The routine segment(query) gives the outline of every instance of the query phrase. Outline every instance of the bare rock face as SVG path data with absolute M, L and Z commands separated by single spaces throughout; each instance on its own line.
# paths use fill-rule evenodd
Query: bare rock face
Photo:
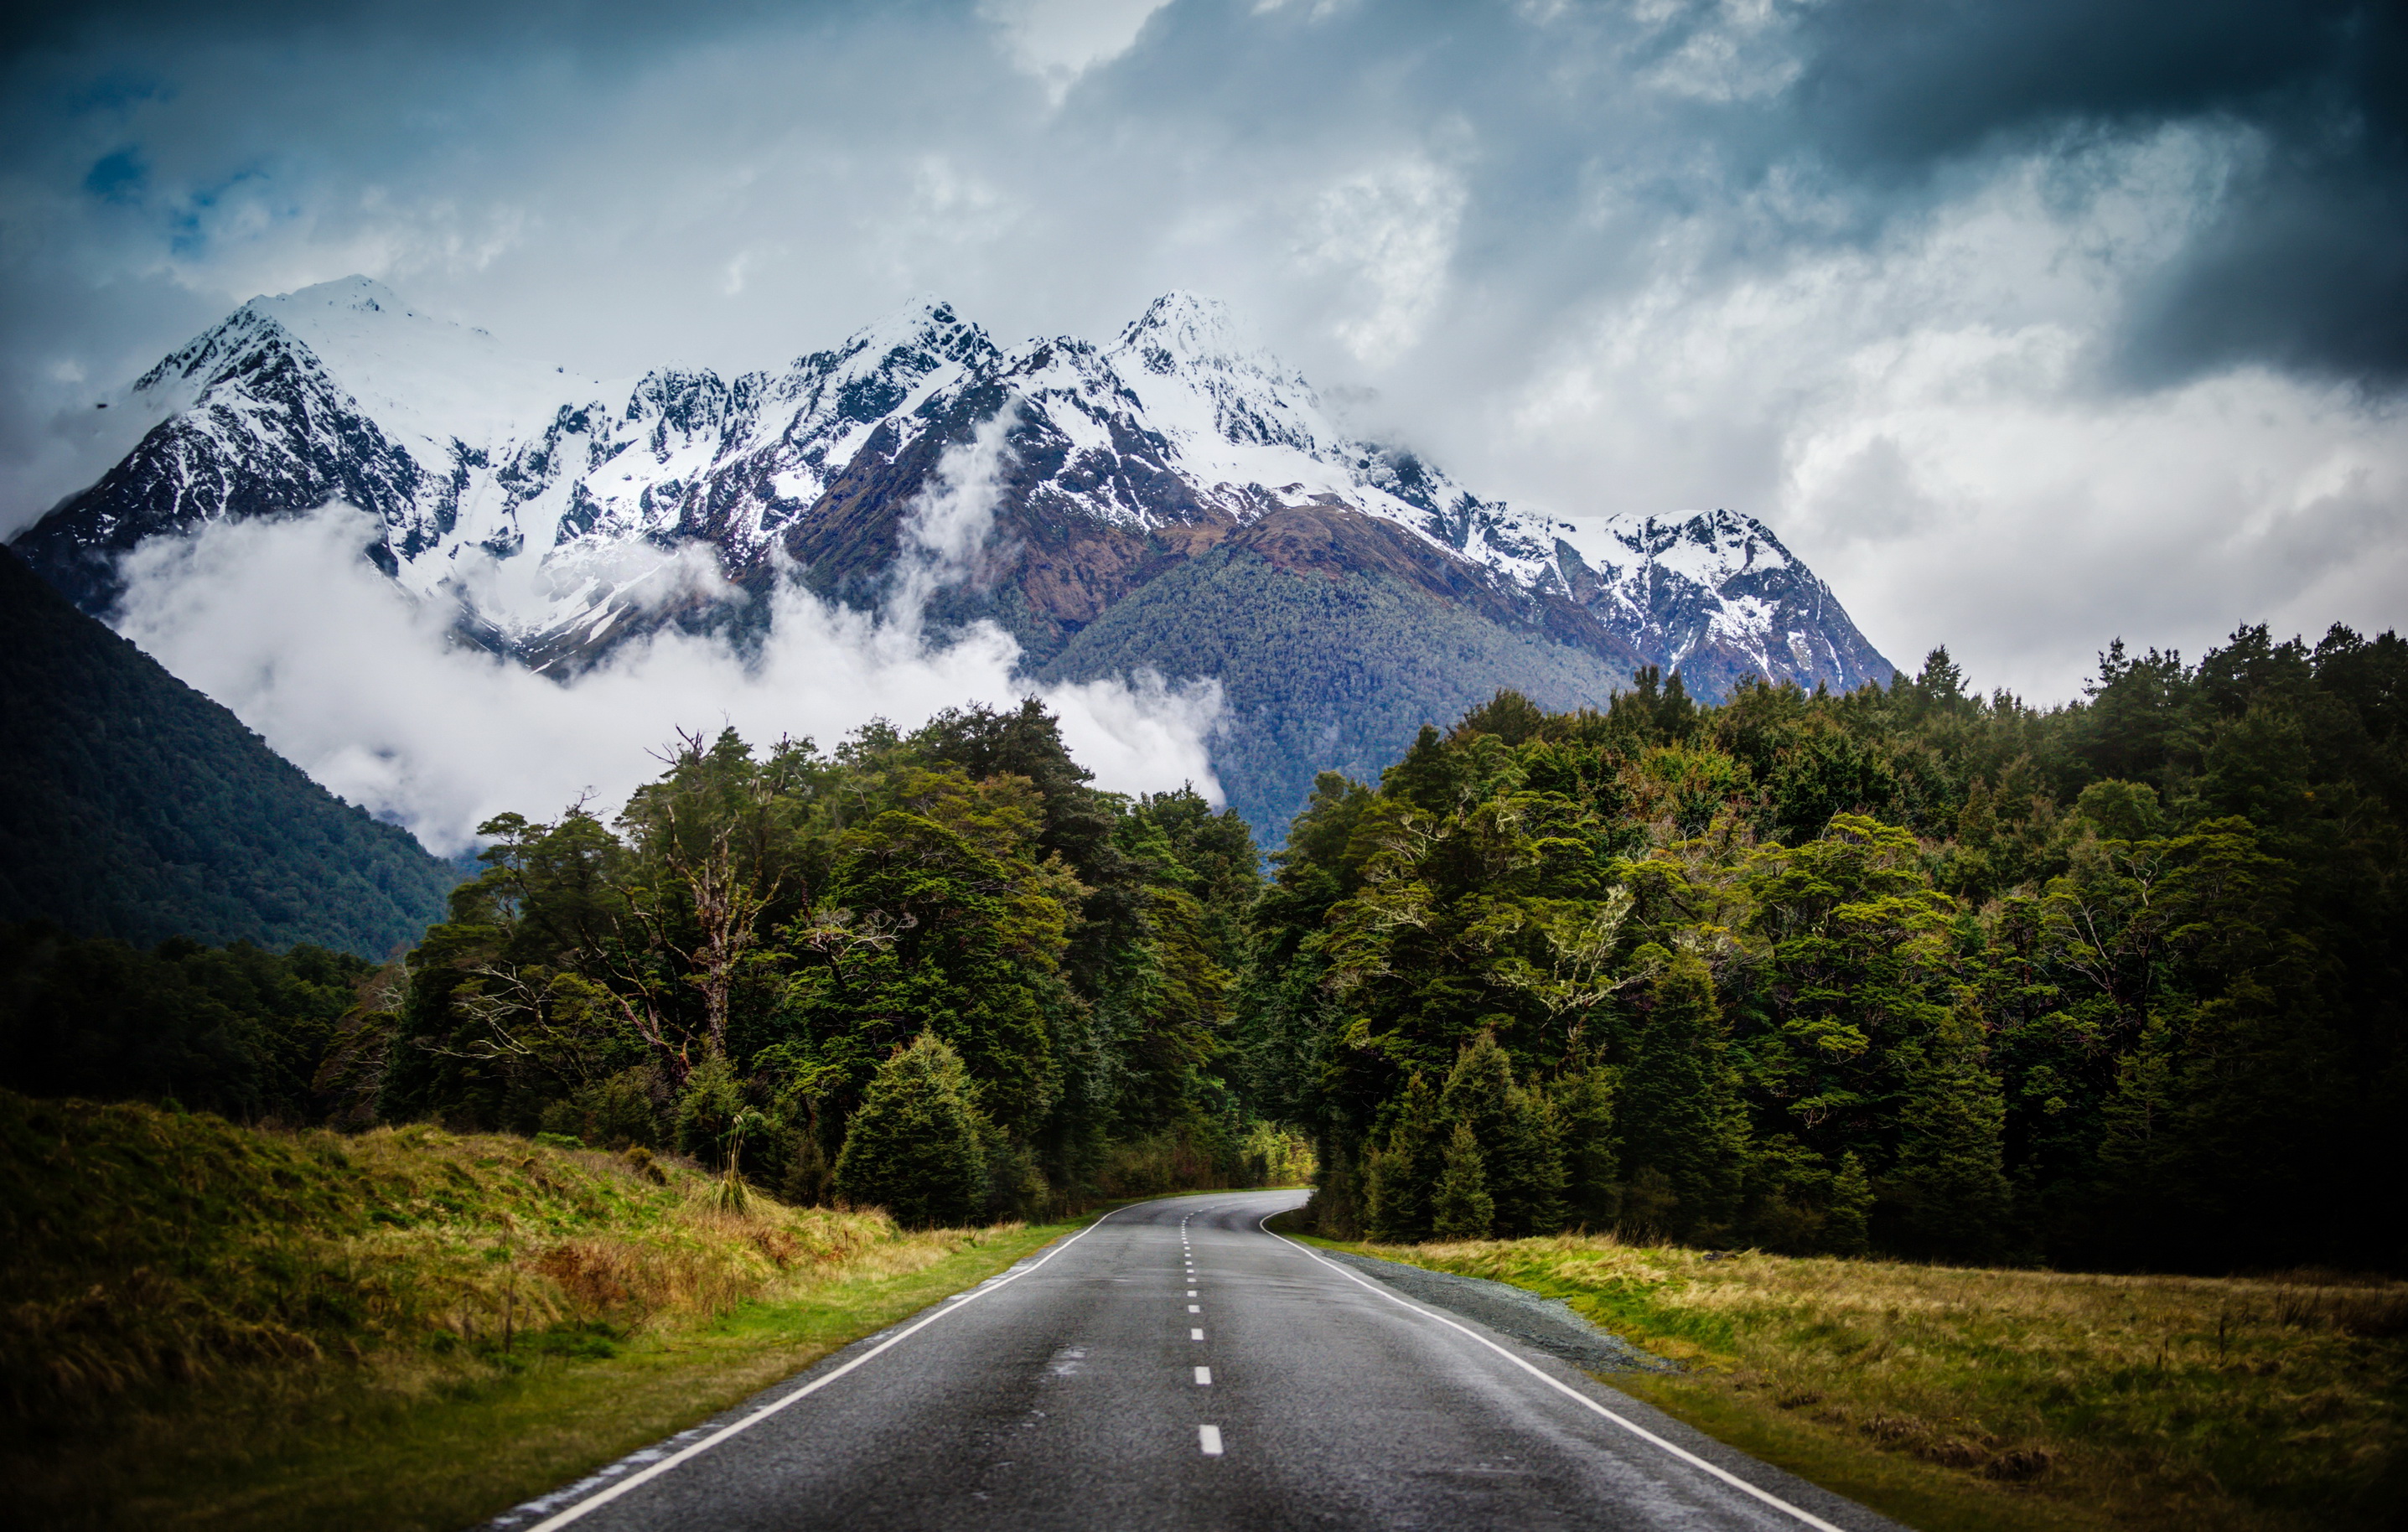
M 735 377 L 666 369 L 611 383 L 513 357 L 486 334 L 418 314 L 380 285 L 356 278 L 248 304 L 108 401 L 134 441 L 119 465 L 15 539 L 16 551 L 86 610 L 105 614 L 122 594 L 115 561 L 144 539 L 218 521 L 297 514 L 340 499 L 374 519 L 366 556 L 419 598 L 454 605 L 464 637 L 565 675 L 663 625 L 741 633 L 768 609 L 758 597 L 787 580 L 865 609 L 910 599 L 934 631 L 986 620 L 1015 637 L 1031 677 L 1083 680 L 1133 668 L 1222 679 L 1236 708 L 1225 754 L 1267 785 L 1230 780 L 1232 795 L 1274 839 L 1318 766 L 1373 772 L 1427 715 L 1440 723 L 1507 684 L 1557 706 L 1599 702 L 1640 664 L 1681 672 L 1693 694 L 1715 698 L 1750 675 L 1845 690 L 1892 675 L 1825 585 L 1760 523 L 1733 511 L 1562 519 L 1479 497 L 1413 453 L 1349 437 L 1302 378 L 1248 341 L 1223 306 L 1183 294 L 1166 294 L 1108 345 L 1054 337 L 1004 350 L 942 301 L 924 299 L 782 370 Z M 1223 630 L 1201 641 L 1182 601 L 1208 606 Z M 709 550 L 724 580 L 694 580 L 695 546 Z

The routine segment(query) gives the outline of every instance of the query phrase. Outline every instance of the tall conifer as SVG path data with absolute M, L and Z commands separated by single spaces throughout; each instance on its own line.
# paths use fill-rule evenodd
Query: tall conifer
M 1671 956 L 1653 984 L 1629 1040 L 1619 1104 L 1623 1164 L 1633 1178 L 1652 1170 L 1661 1177 L 1670 1204 L 1654 1211 L 1660 1232 L 1681 1238 L 1707 1237 L 1727 1224 L 1736 1210 L 1745 1128 L 1711 972 L 1695 953 Z
M 1963 1017 L 1951 1017 L 1927 1045 L 1924 1064 L 1913 1076 L 1913 1094 L 1900 1115 L 1899 1153 L 1889 1188 L 1901 1208 L 1910 1246 L 1930 1255 L 1977 1261 L 1996 1257 L 2011 1244 L 2012 1193 L 2003 1169 L 2004 1102 L 1997 1081 L 1983 1065 L 1976 1025 Z
M 1564 1162 L 1553 1122 L 1544 1103 L 1514 1083 L 1510 1060 L 1492 1034 L 1484 1032 L 1463 1049 L 1440 1097 L 1440 1113 L 1448 1124 L 1468 1125 L 1484 1154 L 1485 1184 L 1493 1199 L 1496 1229 L 1508 1237 L 1555 1233 L 1563 1224 Z
M 1614 1134 L 1614 1072 L 1605 1067 L 1591 1067 L 1569 1078 L 1558 1091 L 1555 1113 L 1561 1142 L 1566 1182 L 1565 1210 L 1567 1223 L 1598 1231 L 1612 1226 L 1620 1216 L 1622 1191 Z
M 1433 1229 L 1440 1239 L 1482 1239 L 1492 1234 L 1496 1205 L 1487 1186 L 1483 1153 L 1469 1123 L 1456 1122 L 1445 1150 L 1444 1167 L 1433 1198 Z
M 1437 1095 L 1424 1076 L 1415 1073 L 1398 1101 L 1396 1119 L 1385 1143 L 1365 1158 L 1365 1222 L 1371 1238 L 1395 1241 L 1417 1240 L 1428 1237 L 1431 1218 L 1430 1197 L 1441 1171 L 1445 1141 Z
M 1823 1247 L 1835 1255 L 1862 1255 L 1869 1248 L 1869 1219 L 1877 1197 L 1859 1156 L 1851 1150 L 1843 1154 L 1840 1168 L 1834 1176 L 1830 1206 L 1821 1229 Z

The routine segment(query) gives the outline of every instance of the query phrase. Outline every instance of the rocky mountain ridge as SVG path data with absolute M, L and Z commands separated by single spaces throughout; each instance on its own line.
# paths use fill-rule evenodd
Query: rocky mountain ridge
M 1221 679 L 1256 661 L 1180 631 L 1172 594 L 1211 589 L 1246 613 L 1303 611 L 1324 595 L 1294 582 L 1334 584 L 1357 596 L 1354 665 L 1407 662 L 1428 706 L 1516 683 L 1559 705 L 1598 701 L 1641 664 L 1682 672 L 1693 692 L 1713 697 L 1748 674 L 1844 690 L 1892 673 L 1824 584 L 1756 520 L 1726 509 L 1675 516 L 1557 518 L 1476 495 L 1415 453 L 1351 437 L 1302 378 L 1248 340 L 1225 307 L 1184 294 L 1164 295 L 1107 345 L 1057 336 L 1004 348 L 942 301 L 925 298 L 784 369 L 738 375 L 665 367 L 615 384 L 515 358 L 485 333 L 418 314 L 380 284 L 355 278 L 251 302 L 107 402 L 134 444 L 115 468 L 15 539 L 17 551 L 88 611 L 106 611 L 119 596 L 115 561 L 142 539 L 227 519 L 294 515 L 339 498 L 375 518 L 367 556 L 420 598 L 456 604 L 461 633 L 539 668 L 568 676 L 662 623 L 742 632 L 769 609 L 761 596 L 789 579 L 862 609 L 909 601 L 933 630 L 987 620 L 1013 635 L 1031 676 L 1086 680 L 1113 666 Z M 1328 698 L 1273 691 L 1261 707 L 1312 709 Z M 1143 632 L 1110 615 L 1145 591 Z M 1459 676 L 1427 644 L 1455 629 Z

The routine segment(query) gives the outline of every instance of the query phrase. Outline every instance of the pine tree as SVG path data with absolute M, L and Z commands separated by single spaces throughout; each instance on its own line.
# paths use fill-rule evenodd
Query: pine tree
M 1558 1092 L 1555 1108 L 1566 1179 L 1566 1222 L 1586 1229 L 1602 1230 L 1612 1226 L 1620 1215 L 1622 1194 L 1614 1139 L 1614 1071 L 1602 1067 L 1592 1067 L 1568 1079 Z
M 1486 1184 L 1494 1201 L 1496 1228 L 1509 1237 L 1555 1233 L 1562 1226 L 1564 1173 L 1562 1154 L 1554 1124 L 1543 1103 L 1513 1083 L 1510 1059 L 1492 1034 L 1484 1032 L 1463 1049 L 1439 1099 L 1439 1113 L 1445 1123 L 1468 1125 L 1483 1149 Z
M 1500 1233 L 1516 1238 L 1553 1235 L 1564 1228 L 1566 1169 L 1559 1129 L 1550 1104 L 1541 1093 L 1516 1085 L 1508 1093 L 1506 1134 L 1491 1159 L 1506 1168 L 1512 1197 L 1509 1204 L 1500 1199 L 1498 1221 Z
M 1670 1199 L 1651 1214 L 1657 1232 L 1676 1238 L 1709 1238 L 1731 1218 L 1736 1209 L 1745 1129 L 1711 973 L 1701 958 L 1688 952 L 1670 959 L 1654 983 L 1630 1041 L 1619 1101 L 1623 1165 L 1634 1181 L 1652 1170 L 1664 1183 L 1655 1200 Z
M 1488 1190 L 1482 1152 L 1469 1123 L 1457 1122 L 1446 1147 L 1443 1170 L 1433 1198 L 1433 1232 L 1439 1239 L 1482 1239 L 1491 1236 L 1495 1215 L 1495 1203 Z
M 1845 1153 L 1834 1178 L 1829 1209 L 1822 1226 L 1822 1243 L 1831 1253 L 1861 1256 L 1869 1247 L 1869 1219 L 1876 1198 L 1873 1188 L 1858 1155 L 1853 1150 Z
M 1978 1262 L 1998 1256 L 2011 1242 L 2012 1191 L 2003 1170 L 2004 1103 L 1998 1082 L 1983 1066 L 1974 1023 L 1953 1016 L 1927 1045 L 1924 1065 L 1913 1075 L 1913 1095 L 1901 1113 L 1899 1159 L 1888 1185 L 1901 1208 L 1908 1239 L 1920 1253 Z
M 1363 1162 L 1366 1231 L 1373 1238 L 1396 1242 L 1426 1238 L 1430 1226 L 1430 1196 L 1440 1172 L 1444 1143 L 1438 1098 L 1423 1075 L 1413 1075 L 1398 1100 L 1396 1120 L 1384 1146 L 1366 1153 Z
M 980 1210 L 986 1192 L 986 1169 L 980 1145 L 980 1121 L 967 1071 L 958 1054 L 932 1034 L 924 1034 L 881 1065 L 850 1124 L 834 1173 L 838 1192 L 853 1203 L 882 1206 L 906 1227 L 946 1226 L 968 1222 Z

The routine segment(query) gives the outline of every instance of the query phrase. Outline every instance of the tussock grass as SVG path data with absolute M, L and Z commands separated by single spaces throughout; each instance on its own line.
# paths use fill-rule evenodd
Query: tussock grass
M 1614 1376 L 1613 1382 L 1741 1446 L 1926 1528 L 2107 1525 L 2234 1530 L 2408 1525 L 2408 1284 L 2314 1270 L 2258 1278 L 2112 1276 L 1700 1252 L 1570 1238 L 1362 1249 L 1396 1260 L 1505 1281 L 1564 1299 L 1605 1327 L 1689 1366 L 1681 1377 Z
M 263 1131 L 144 1106 L 37 1101 L 0 1092 L 0 1476 L 12 1483 L 11 1517 L 47 1525 L 170 1525 L 459 1526 L 707 1414 L 1044 1243 L 1057 1229 L 902 1232 L 882 1212 L 790 1209 L 756 1193 L 731 1209 L 720 1181 L 690 1165 L 410 1126 L 357 1135 Z

